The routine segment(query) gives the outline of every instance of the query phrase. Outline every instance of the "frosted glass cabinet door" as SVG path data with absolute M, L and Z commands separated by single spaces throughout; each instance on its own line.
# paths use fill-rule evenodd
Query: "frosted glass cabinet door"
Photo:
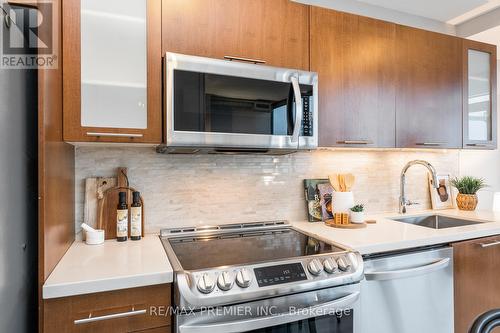
M 465 51 L 465 58 L 466 70 L 464 70 L 465 79 L 464 86 L 464 148 L 471 148 L 494 149 L 496 145 L 496 58 L 495 49 L 491 49 L 490 45 L 472 42 L 473 41 L 465 41 L 466 46 Z
M 147 0 L 81 0 L 81 127 L 135 129 L 146 129 L 148 124 L 147 109 Z

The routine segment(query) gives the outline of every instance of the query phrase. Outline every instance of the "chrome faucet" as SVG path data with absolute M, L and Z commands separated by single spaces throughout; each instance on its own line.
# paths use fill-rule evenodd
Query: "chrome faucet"
M 408 169 L 412 166 L 417 164 L 425 166 L 429 171 L 431 173 L 432 177 L 433 184 L 436 189 L 440 187 L 438 182 L 435 168 L 428 162 L 423 160 L 414 160 L 407 163 L 404 167 L 401 173 L 400 186 L 399 210 L 399 213 L 404 214 L 406 213 L 406 205 L 415 204 L 406 199 L 405 188 L 406 173 Z

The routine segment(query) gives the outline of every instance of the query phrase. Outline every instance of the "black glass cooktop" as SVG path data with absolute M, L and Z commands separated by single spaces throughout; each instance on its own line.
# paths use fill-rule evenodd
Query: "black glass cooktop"
M 282 229 L 273 231 L 253 232 L 240 232 L 204 237 L 179 237 L 161 240 L 165 242 L 169 242 L 183 269 L 188 270 L 195 270 L 230 265 L 239 265 L 319 254 L 340 252 L 344 250 L 308 236 L 292 229 Z

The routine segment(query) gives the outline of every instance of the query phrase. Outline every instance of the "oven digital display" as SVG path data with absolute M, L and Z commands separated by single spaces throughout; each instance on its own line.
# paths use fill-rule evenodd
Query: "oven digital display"
M 273 285 L 298 281 L 306 280 L 307 278 L 301 263 L 296 263 L 292 264 L 287 264 L 267 267 L 257 268 L 253 269 L 256 276 L 259 287 L 263 287 Z

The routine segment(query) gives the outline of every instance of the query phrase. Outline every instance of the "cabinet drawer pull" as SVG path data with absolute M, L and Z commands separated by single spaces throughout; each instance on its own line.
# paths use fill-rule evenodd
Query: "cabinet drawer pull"
M 341 144 L 373 144 L 373 141 L 369 140 L 341 140 L 343 141 L 339 141 L 336 143 Z
M 466 144 L 466 146 L 475 147 L 487 147 L 491 146 L 489 144 L 473 143 L 470 143 Z
M 242 57 L 232 56 L 225 55 L 224 58 L 230 61 L 236 60 L 237 61 L 248 62 L 256 64 L 265 64 L 266 62 L 267 61 L 256 59 L 246 58 Z
M 486 248 L 495 246 L 500 245 L 500 240 L 496 241 L 495 241 L 488 243 L 479 243 L 479 244 L 482 248 Z
M 98 137 L 123 137 L 138 138 L 142 138 L 143 136 L 143 134 L 133 133 L 110 133 L 92 132 L 86 132 L 87 136 Z
M 445 143 L 433 142 L 418 142 L 420 143 L 416 143 L 416 145 L 421 146 L 440 146 L 445 145 Z
M 89 314 L 88 318 L 80 319 L 74 321 L 74 324 L 77 325 L 107 320 L 134 316 L 146 314 L 147 310 L 145 309 L 139 310 L 135 310 L 133 307 L 131 311 L 113 314 L 107 315 L 102 316 L 92 317 L 92 313 Z

